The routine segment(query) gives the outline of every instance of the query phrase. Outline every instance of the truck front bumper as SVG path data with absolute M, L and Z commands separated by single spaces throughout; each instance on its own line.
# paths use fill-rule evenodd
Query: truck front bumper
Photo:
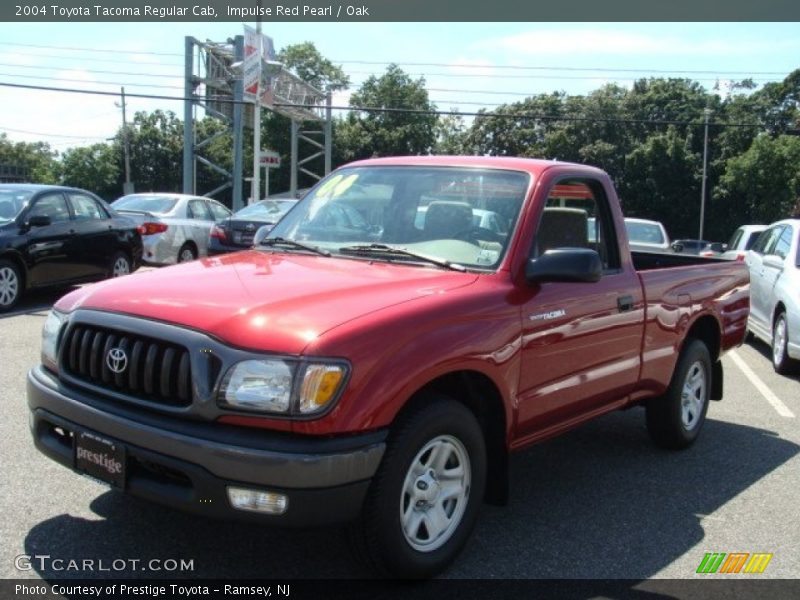
M 313 526 L 351 521 L 358 516 L 371 479 L 375 474 L 385 449 L 386 431 L 329 439 L 320 439 L 213 423 L 182 420 L 107 401 L 64 385 L 52 374 L 39 365 L 28 373 L 27 394 L 31 417 L 31 430 L 37 449 L 57 462 L 76 471 L 75 445 L 78 434 L 88 434 L 124 447 L 125 475 L 121 490 L 136 496 L 196 514 L 289 526 Z M 284 514 L 276 515 L 233 509 L 228 496 L 228 487 L 251 489 L 285 496 L 288 502 Z

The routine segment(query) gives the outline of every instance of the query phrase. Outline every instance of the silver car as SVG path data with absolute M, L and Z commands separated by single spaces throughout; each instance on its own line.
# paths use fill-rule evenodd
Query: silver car
M 165 265 L 189 261 L 207 255 L 207 250 L 209 234 L 215 222 L 230 217 L 231 211 L 219 202 L 209 198 L 182 194 L 166 193 L 144 193 L 123 196 L 112 203 L 112 207 L 121 214 L 132 219 L 138 224 L 143 242 L 143 260 L 150 264 Z
M 750 332 L 771 345 L 773 366 L 778 373 L 785 374 L 794 371 L 800 363 L 800 219 L 794 218 L 773 223 L 763 232 L 745 258 L 750 273 L 751 283 L 748 328 Z

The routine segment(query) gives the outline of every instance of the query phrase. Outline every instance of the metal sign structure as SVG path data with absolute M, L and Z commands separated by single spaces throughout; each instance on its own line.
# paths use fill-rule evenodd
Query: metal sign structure
M 201 42 L 188 35 L 185 39 L 185 79 L 183 193 L 196 194 L 196 167 L 198 162 L 225 176 L 227 182 L 204 195 L 212 195 L 232 187 L 232 210 L 243 208 L 243 128 L 252 121 L 252 105 L 248 105 L 245 91 L 246 77 L 252 83 L 253 71 L 247 68 L 245 36 L 237 36 L 225 43 Z M 278 63 L 262 58 L 261 75 L 270 78 L 268 87 L 262 82 L 262 103 L 266 108 L 291 119 L 290 193 L 295 194 L 298 186 L 298 175 L 302 173 L 318 181 L 331 170 L 332 136 L 331 94 L 318 90 L 288 70 L 275 68 Z M 221 134 L 202 140 L 195 140 L 194 114 L 197 107 L 202 107 L 208 115 L 221 119 L 233 132 L 233 169 L 231 173 L 202 155 L 202 149 Z M 314 172 L 309 163 L 324 155 L 323 173 Z M 303 150 L 311 149 L 307 155 L 301 156 L 300 140 L 305 142 Z M 201 86 L 203 90 L 202 95 L 197 92 Z

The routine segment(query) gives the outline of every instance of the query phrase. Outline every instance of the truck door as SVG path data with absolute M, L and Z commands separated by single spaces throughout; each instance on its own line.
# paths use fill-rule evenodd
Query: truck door
M 550 188 L 528 256 L 534 260 L 549 250 L 567 247 L 591 248 L 599 252 L 605 270 L 600 281 L 592 283 L 550 282 L 532 285 L 522 308 L 523 341 L 518 420 L 520 436 L 535 435 L 553 426 L 606 410 L 612 405 L 622 404 L 638 379 L 644 319 L 644 301 L 639 277 L 628 262 L 623 263 L 615 229 L 612 210 L 602 184 L 589 179 L 558 181 Z

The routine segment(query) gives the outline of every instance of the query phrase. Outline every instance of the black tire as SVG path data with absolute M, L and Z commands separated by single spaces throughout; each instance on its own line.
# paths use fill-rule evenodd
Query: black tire
M 14 263 L 7 260 L 0 260 L 0 312 L 8 311 L 15 307 L 22 295 L 24 284 L 19 268 Z
M 771 348 L 772 362 L 774 370 L 781 375 L 789 375 L 798 371 L 798 361 L 791 358 L 788 353 L 788 345 L 789 339 L 788 330 L 788 321 L 785 312 L 780 312 L 776 318 L 773 327 L 772 338 L 770 346 Z
M 184 243 L 178 251 L 177 260 L 178 263 L 189 262 L 195 260 L 197 257 L 197 251 L 193 245 L 189 243 Z
M 712 386 L 713 369 L 709 352 L 705 344 L 698 340 L 688 340 L 686 345 L 680 356 L 667 391 L 663 396 L 650 400 L 646 405 L 646 420 L 648 432 L 656 445 L 664 448 L 676 450 L 687 448 L 696 440 L 702 428 L 708 408 Z
M 113 254 L 109 264 L 109 270 L 108 277 L 113 278 L 118 277 L 132 273 L 132 264 L 130 259 L 123 251 L 118 251 Z
M 473 413 L 463 405 L 447 397 L 438 395 L 426 397 L 424 405 L 402 417 L 393 427 L 381 465 L 371 484 L 360 519 L 349 531 L 351 544 L 356 555 L 366 566 L 380 575 L 401 578 L 423 578 L 435 575 L 447 566 L 462 550 L 473 529 L 484 494 L 486 475 L 486 450 L 482 430 Z M 444 500 L 442 482 L 449 480 L 450 484 Z M 402 527 L 405 520 L 410 533 Z M 434 536 L 438 526 L 440 535 Z M 430 473 L 437 470 L 438 477 Z

